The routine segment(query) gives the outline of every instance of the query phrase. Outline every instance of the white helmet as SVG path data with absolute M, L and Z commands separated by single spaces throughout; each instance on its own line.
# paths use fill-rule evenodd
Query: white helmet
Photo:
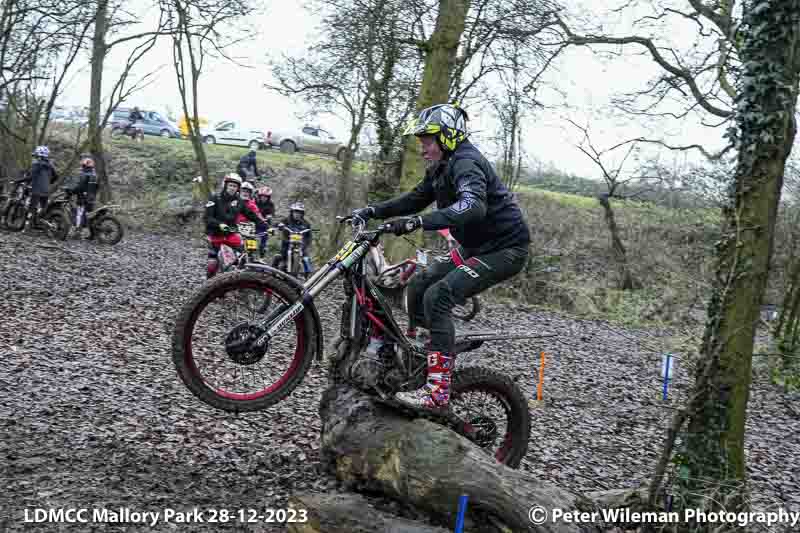
M 299 211 L 304 213 L 305 212 L 305 208 L 303 203 L 301 202 L 296 202 L 292 204 L 291 204 L 289 208 L 289 211 Z
M 241 189 L 242 184 L 242 180 L 240 176 L 238 174 L 234 173 L 230 173 L 226 175 L 225 176 L 223 180 L 223 188 L 228 182 L 232 182 L 236 183 Z
M 46 146 L 37 146 L 32 155 L 42 158 L 46 159 L 49 158 L 49 148 Z
M 241 189 L 244 190 L 249 190 L 252 196 L 254 193 L 255 189 L 253 185 L 249 182 L 246 182 L 242 184 Z

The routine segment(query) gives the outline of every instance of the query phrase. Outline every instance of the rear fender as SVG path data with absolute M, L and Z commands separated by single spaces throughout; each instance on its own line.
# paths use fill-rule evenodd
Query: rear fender
M 305 290 L 302 283 L 297 279 L 280 270 L 261 263 L 246 263 L 245 270 L 274 276 L 285 282 L 297 291 L 298 295 L 302 295 L 305 307 L 310 310 L 317 334 L 316 338 L 315 353 L 315 357 L 319 363 L 322 361 L 324 344 L 323 333 L 320 317 L 312 296 L 304 294 Z

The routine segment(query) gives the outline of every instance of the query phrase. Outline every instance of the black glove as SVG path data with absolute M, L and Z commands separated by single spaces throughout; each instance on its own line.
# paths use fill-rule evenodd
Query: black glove
M 352 212 L 352 216 L 361 218 L 366 222 L 371 218 L 375 216 L 375 211 L 372 206 L 368 206 L 363 208 L 357 209 Z
M 422 227 L 422 220 L 420 216 L 415 216 L 413 217 L 406 217 L 390 221 L 384 224 L 383 227 L 398 236 L 404 235 L 412 232 Z

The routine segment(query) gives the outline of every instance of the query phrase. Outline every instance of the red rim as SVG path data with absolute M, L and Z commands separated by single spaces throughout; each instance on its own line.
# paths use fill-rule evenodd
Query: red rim
M 223 398 L 236 401 L 245 401 L 258 399 L 273 393 L 282 387 L 294 374 L 302 361 L 305 349 L 304 344 L 304 328 L 303 313 L 297 315 L 294 319 L 297 335 L 297 343 L 294 356 L 288 370 L 281 376 L 279 380 L 268 387 L 257 392 L 247 393 L 237 393 L 213 387 L 204 379 L 194 361 L 191 343 L 192 335 L 196 321 L 200 313 L 215 296 L 223 291 L 219 289 L 211 292 L 203 301 L 201 305 L 197 306 L 190 319 L 187 330 L 190 332 L 184 342 L 184 362 L 191 373 L 200 380 L 217 395 Z M 240 282 L 235 288 L 258 288 L 258 284 L 253 282 Z

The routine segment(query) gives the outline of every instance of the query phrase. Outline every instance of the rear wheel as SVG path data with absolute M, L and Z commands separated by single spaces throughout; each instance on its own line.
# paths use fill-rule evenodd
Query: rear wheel
M 467 367 L 453 372 L 450 402 L 451 412 L 465 422 L 465 435 L 500 462 L 512 468 L 518 468 L 527 451 L 531 428 L 527 401 L 518 386 L 508 376 L 480 367 Z
M 181 310 L 172 338 L 173 361 L 180 377 L 192 393 L 208 405 L 230 412 L 246 412 L 266 409 L 287 397 L 302 381 L 311 366 L 317 334 L 316 325 L 309 310 L 304 310 L 291 319 L 260 349 L 251 345 L 266 329 L 260 322 L 272 323 L 300 298 L 298 293 L 279 279 L 258 273 L 237 271 L 218 275 L 205 285 Z M 270 298 L 271 306 L 267 315 L 262 314 L 265 298 Z
M 53 238 L 59 240 L 66 240 L 70 227 L 70 222 L 68 216 L 60 209 L 47 214 L 44 219 L 47 234 Z
M 295 152 L 296 148 L 295 144 L 293 142 L 289 141 L 283 141 L 280 145 L 280 150 L 281 152 L 291 154 Z

